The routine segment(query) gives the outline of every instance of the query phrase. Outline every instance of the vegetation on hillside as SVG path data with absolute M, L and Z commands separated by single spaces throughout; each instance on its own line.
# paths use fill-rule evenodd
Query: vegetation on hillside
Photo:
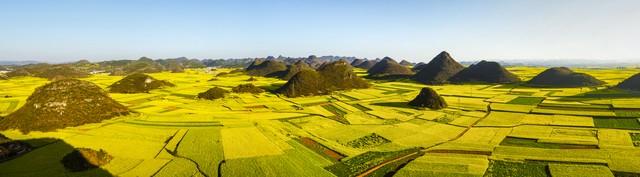
M 129 75 L 118 81 L 109 86 L 109 91 L 115 93 L 147 93 L 152 90 L 164 87 L 171 87 L 175 86 L 175 85 L 167 81 L 162 80 L 158 80 L 148 75 L 141 73 L 137 73 L 135 74 Z
M 306 63 L 301 60 L 299 60 L 299 61 L 293 64 L 288 66 L 287 70 L 277 74 L 275 74 L 279 76 L 276 76 L 284 80 L 289 80 L 299 72 L 305 70 L 315 70 Z
M 384 77 L 403 76 L 407 76 L 415 74 L 409 68 L 398 63 L 393 59 L 389 57 L 384 57 L 381 61 L 376 63 L 374 66 L 367 70 L 368 74 L 372 77 Z
M 26 104 L 0 121 L 0 130 L 17 129 L 24 132 L 37 131 L 51 131 L 62 128 L 81 125 L 89 123 L 95 123 L 118 116 L 129 114 L 129 109 L 111 98 L 99 87 L 91 82 L 72 79 L 66 79 L 53 82 L 37 88 L 29 97 Z
M 326 64 L 320 67 L 318 71 L 324 79 L 326 86 L 330 91 L 343 90 L 355 89 L 368 88 L 370 85 L 363 79 L 357 76 L 353 71 L 353 68 L 345 61 L 341 60 Z
M 224 98 L 227 93 L 229 93 L 230 92 L 226 90 L 219 87 L 214 87 L 204 92 L 198 94 L 197 98 L 212 100 L 222 98 Z
M 367 60 L 353 67 L 364 69 L 368 69 L 367 70 L 371 68 L 376 65 L 379 61 L 377 60 Z
M 275 91 L 289 97 L 310 96 L 327 94 L 333 91 L 354 89 L 361 88 L 366 88 L 370 86 L 366 81 L 359 77 L 352 71 L 352 67 L 346 61 L 338 61 L 326 64 L 320 67 L 317 72 L 309 69 L 300 71 L 284 85 Z
M 247 93 L 258 94 L 264 92 L 264 89 L 254 86 L 256 85 L 250 84 L 241 84 L 234 87 L 232 88 L 232 92 L 237 93 Z
M 256 61 L 253 62 L 252 65 L 248 66 L 246 70 L 247 74 L 253 76 L 265 76 L 278 75 L 275 73 L 282 72 L 283 72 L 287 70 L 287 66 L 282 62 L 273 60 L 269 60 L 260 62 Z
M 289 81 L 275 92 L 285 95 L 289 97 L 308 96 L 327 94 L 328 90 L 324 88 L 326 88 L 324 79 L 319 73 L 314 70 L 302 70 L 288 80 Z
M 363 59 L 357 59 L 353 60 L 350 64 L 351 66 L 356 67 L 361 64 L 365 62 L 367 60 Z
M 121 67 L 114 67 L 111 73 L 111 75 L 122 74 L 126 75 L 136 73 L 154 73 L 161 72 L 166 69 L 165 68 L 164 66 L 160 64 L 155 62 L 151 59 L 146 57 L 141 57 L 140 59 L 133 61 L 126 61 L 126 63 Z M 120 72 L 113 72 L 113 70 L 118 70 L 118 69 L 122 71 Z
M 605 84 L 605 82 L 597 79 L 590 75 L 583 73 L 577 73 L 568 68 L 564 67 L 554 67 L 546 70 L 536 76 L 526 83 L 533 86 L 554 87 L 580 87 L 597 86 Z
M 414 75 L 413 79 L 420 82 L 428 84 L 441 84 L 447 82 L 449 78 L 450 78 L 465 68 L 452 58 L 448 52 L 443 51 L 432 59 L 428 64 L 420 65 L 415 65 L 414 70 L 420 71 Z
M 520 78 L 514 74 L 504 68 L 497 62 L 486 61 L 482 61 L 472 65 L 462 70 L 450 78 L 449 81 L 456 83 L 510 83 L 519 82 Z
M 28 65 L 22 66 L 6 74 L 8 77 L 29 76 L 39 77 L 44 78 L 51 80 L 63 79 L 68 78 L 84 78 L 89 76 L 89 73 L 67 64 L 56 65 L 42 64 L 36 64 L 32 65 Z
M 401 60 L 403 61 L 399 62 L 400 65 L 407 66 L 413 66 L 413 63 L 410 62 L 406 60 Z
M 446 102 L 436 91 L 431 88 L 427 87 L 421 89 L 420 93 L 412 100 L 408 103 L 409 105 L 419 107 L 424 107 L 436 110 L 442 109 L 447 107 L 448 106 Z
M 186 68 L 202 68 L 206 66 L 199 60 L 195 59 L 188 59 L 184 57 L 169 59 L 158 59 L 154 60 L 150 58 L 146 57 L 142 57 L 136 60 L 116 60 L 99 62 L 95 63 L 100 67 L 96 68 L 100 70 L 104 70 L 114 75 L 128 75 L 136 73 L 154 73 L 166 71 L 175 72 L 182 72 Z

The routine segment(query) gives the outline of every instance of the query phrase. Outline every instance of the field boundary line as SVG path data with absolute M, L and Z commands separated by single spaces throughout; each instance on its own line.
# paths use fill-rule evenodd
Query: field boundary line
M 404 156 L 399 157 L 391 160 L 389 160 L 381 164 L 375 166 L 364 172 L 359 175 L 356 176 L 359 177 L 364 177 L 387 165 L 391 163 L 393 163 L 402 160 L 411 156 L 419 154 L 422 151 L 418 151 L 418 152 L 411 153 Z

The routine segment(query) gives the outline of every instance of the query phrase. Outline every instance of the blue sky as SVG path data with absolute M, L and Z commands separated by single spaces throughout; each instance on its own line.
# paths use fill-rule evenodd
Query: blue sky
M 130 59 L 146 56 L 154 58 L 164 58 L 185 56 L 192 58 L 229 58 L 274 56 L 341 55 L 373 58 L 386 56 L 414 61 L 427 61 L 443 50 L 449 51 L 457 60 L 499 59 L 592 59 L 630 61 L 640 61 L 640 0 L 612 0 L 608 1 L 592 0 L 558 0 L 450 1 L 361 1 L 357 0 L 333 1 L 294 0 L 268 1 L 181 1 L 141 0 L 137 1 L 61 0 L 53 1 L 19 0 L 2 0 L 0 7 L 0 60 L 30 60 L 55 61 Z

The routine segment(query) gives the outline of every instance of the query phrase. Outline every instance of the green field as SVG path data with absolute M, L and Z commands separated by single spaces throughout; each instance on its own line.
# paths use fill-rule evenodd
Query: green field
M 487 170 L 485 177 L 504 177 L 509 176 L 532 177 L 551 177 L 551 175 L 547 173 L 547 168 L 546 164 L 537 162 L 521 162 L 499 161 L 491 161 Z
M 444 97 L 450 107 L 442 110 L 415 109 L 406 105 L 425 85 L 405 80 L 393 81 L 370 81 L 373 87 L 366 89 L 339 91 L 323 96 L 289 98 L 269 92 L 257 94 L 243 93 L 231 93 L 224 98 L 215 100 L 199 100 L 194 96 L 215 86 L 228 90 L 240 84 L 250 83 L 263 88 L 276 88 L 287 81 L 274 78 L 254 77 L 256 81 L 246 81 L 251 77 L 242 73 L 230 73 L 211 80 L 217 74 L 230 71 L 235 68 L 220 68 L 215 71 L 200 69 L 189 69 L 182 73 L 157 72 L 149 75 L 174 83 L 177 87 L 169 87 L 138 94 L 110 94 L 111 97 L 133 110 L 135 114 L 119 117 L 103 122 L 62 129 L 52 132 L 32 132 L 24 134 L 16 130 L 7 130 L 0 133 L 13 139 L 26 141 L 36 147 L 33 151 L 10 161 L 0 162 L 0 176 L 289 176 L 357 176 L 364 173 L 370 176 L 586 176 L 610 176 L 614 174 L 640 175 L 640 113 L 640 97 L 629 97 L 618 91 L 606 91 L 606 86 L 595 88 L 532 88 L 518 85 L 452 84 L 430 86 Z M 22 106 L 34 89 L 49 82 L 45 79 L 30 77 L 19 77 L 0 81 L 0 117 L 9 114 Z M 58 161 L 75 147 L 102 149 L 114 157 L 110 163 L 97 169 L 83 172 L 67 172 Z M 582 68 L 576 69 L 603 79 L 611 86 L 639 71 L 640 69 L 595 69 Z M 83 79 L 104 88 L 123 77 L 98 74 Z M 510 67 L 509 69 L 524 79 L 531 78 L 544 69 L 537 67 Z M 356 73 L 365 72 L 357 68 Z
M 595 118 L 594 121 L 595 126 L 601 128 L 609 128 L 628 129 L 640 129 L 640 121 L 636 118 L 612 118 L 608 117 L 610 118 Z

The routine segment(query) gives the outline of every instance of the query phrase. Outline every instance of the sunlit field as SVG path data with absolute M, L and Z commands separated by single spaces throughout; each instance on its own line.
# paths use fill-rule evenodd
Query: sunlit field
M 219 73 L 232 71 L 233 68 L 212 70 L 190 69 L 183 73 L 156 73 L 148 75 L 173 83 L 177 86 L 153 90 L 149 93 L 127 94 L 109 93 L 111 97 L 131 109 L 136 113 L 97 123 L 62 129 L 52 132 L 32 132 L 24 134 L 16 130 L 4 131 L 0 133 L 14 140 L 23 140 L 35 147 L 33 151 L 12 160 L 0 163 L 0 176 L 100 176 L 102 170 L 117 176 L 314 176 L 381 176 L 395 170 L 394 176 L 503 176 L 511 170 L 526 169 L 517 173 L 533 176 L 587 176 L 640 175 L 640 94 L 611 88 L 640 70 L 635 68 L 571 68 L 589 74 L 608 83 L 604 86 L 576 88 L 534 88 L 516 84 L 500 85 L 441 85 L 429 86 L 443 96 L 450 107 L 438 111 L 412 108 L 407 105 L 426 85 L 407 80 L 388 81 L 370 80 L 371 88 L 336 92 L 326 96 L 288 98 L 269 92 L 259 94 L 231 93 L 225 98 L 214 100 L 196 99 L 197 94 L 215 86 L 229 90 L 239 84 L 252 83 L 267 90 L 273 90 L 287 82 L 276 78 L 255 77 L 256 81 L 246 81 L 251 77 L 240 72 L 212 78 Z M 35 88 L 50 82 L 45 79 L 30 77 L 18 77 L 0 81 L 0 116 L 7 115 L 22 106 Z M 96 169 L 80 172 L 68 172 L 58 160 L 76 147 L 102 149 L 114 157 L 109 164 Z M 80 80 L 93 82 L 104 89 L 124 76 L 97 74 Z M 508 67 L 507 69 L 527 81 L 547 68 L 539 67 Z M 355 69 L 359 75 L 365 75 L 365 70 Z

